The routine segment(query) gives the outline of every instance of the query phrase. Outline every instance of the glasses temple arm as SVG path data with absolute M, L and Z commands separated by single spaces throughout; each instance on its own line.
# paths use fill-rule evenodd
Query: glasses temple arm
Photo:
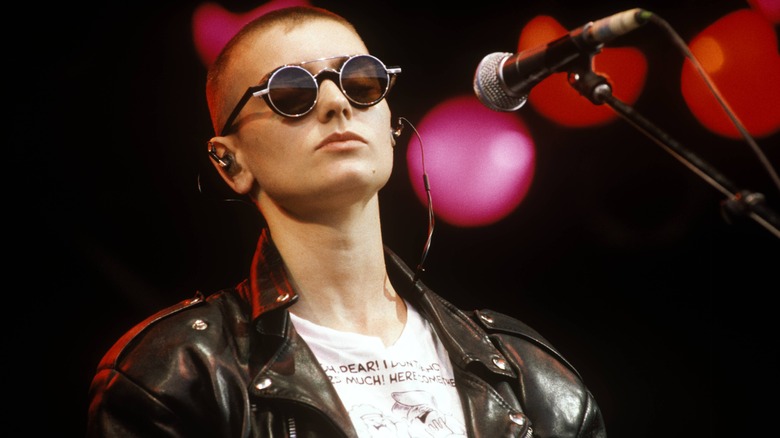
M 223 128 L 220 133 L 220 136 L 224 136 L 227 135 L 232 124 L 248 101 L 257 91 L 257 87 L 249 87 L 236 105 L 231 113 L 228 117 Z

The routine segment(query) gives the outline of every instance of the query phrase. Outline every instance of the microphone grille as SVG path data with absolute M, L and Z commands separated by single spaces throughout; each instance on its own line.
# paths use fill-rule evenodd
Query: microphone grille
M 512 53 L 501 52 L 497 52 L 485 56 L 479 64 L 476 71 L 473 84 L 474 91 L 479 100 L 487 107 L 493 110 L 507 112 L 516 110 L 523 106 L 527 100 L 527 95 L 516 97 L 509 96 L 503 87 L 499 72 L 499 65 Z

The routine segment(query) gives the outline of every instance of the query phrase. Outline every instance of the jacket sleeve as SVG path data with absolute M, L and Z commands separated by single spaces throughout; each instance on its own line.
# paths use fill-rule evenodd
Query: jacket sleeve
M 240 394 L 230 389 L 243 387 L 240 372 L 234 365 L 219 375 L 213 370 L 226 361 L 235 362 L 230 354 L 219 355 L 214 353 L 233 351 L 220 337 L 222 324 L 219 310 L 196 296 L 153 315 L 130 330 L 118 340 L 102 359 L 90 385 L 87 425 L 87 437 L 132 437 L 229 436 L 230 414 L 241 415 L 244 411 Z M 198 322 L 208 321 L 209 330 L 198 330 Z M 225 403 L 233 403 L 228 410 Z
M 536 331 L 517 319 L 494 311 L 483 310 L 475 312 L 475 318 L 486 331 L 489 337 L 513 365 L 519 377 L 520 401 L 533 426 L 534 436 L 546 437 L 606 438 L 605 424 L 599 407 L 594 397 L 575 368 L 545 339 Z
M 169 437 L 184 436 L 183 432 L 179 430 L 175 426 L 178 422 L 174 413 L 154 395 L 135 383 L 120 371 L 109 368 L 105 368 L 98 371 L 94 378 L 90 388 L 90 403 L 89 407 L 87 437 Z

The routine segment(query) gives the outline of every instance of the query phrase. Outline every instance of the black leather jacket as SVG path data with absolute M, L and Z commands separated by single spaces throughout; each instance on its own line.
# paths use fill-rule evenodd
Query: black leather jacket
M 266 232 L 262 233 L 249 279 L 236 286 L 205 297 L 200 294 L 151 316 L 125 334 L 103 358 L 91 385 L 87 436 L 94 437 L 357 437 L 349 416 L 315 357 L 295 330 L 286 309 L 297 297 L 286 277 L 282 260 Z M 409 268 L 388 249 L 385 254 L 394 287 L 431 322 L 449 353 L 462 403 L 469 437 L 605 438 L 606 434 L 599 407 L 573 367 L 537 333 L 518 320 L 493 311 L 462 312 L 414 279 Z

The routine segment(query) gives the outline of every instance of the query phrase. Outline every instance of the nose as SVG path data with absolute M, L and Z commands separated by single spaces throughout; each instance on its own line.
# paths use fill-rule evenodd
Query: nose
M 350 102 L 341 90 L 337 83 L 330 79 L 324 79 L 320 85 L 319 90 L 319 95 L 315 110 L 318 116 L 322 121 L 326 121 L 333 117 L 340 116 L 347 118 L 351 118 L 353 109 Z

